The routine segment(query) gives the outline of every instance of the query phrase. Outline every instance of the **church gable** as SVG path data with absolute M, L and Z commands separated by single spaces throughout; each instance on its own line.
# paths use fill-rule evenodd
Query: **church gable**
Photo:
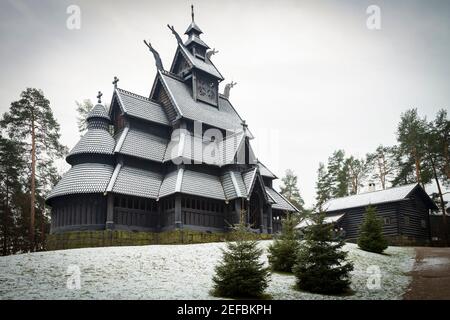
M 157 101 L 163 108 L 166 114 L 168 119 L 171 123 L 177 119 L 182 115 L 178 109 L 174 100 L 174 99 L 169 91 L 167 86 L 164 81 L 165 80 L 161 77 L 161 73 L 158 73 L 155 83 L 150 96 L 153 100 Z
M 177 50 L 174 57 L 170 71 L 170 72 L 179 76 L 183 78 L 189 73 L 193 66 L 193 65 L 188 59 L 186 55 L 180 49 L 180 47 L 177 47 Z

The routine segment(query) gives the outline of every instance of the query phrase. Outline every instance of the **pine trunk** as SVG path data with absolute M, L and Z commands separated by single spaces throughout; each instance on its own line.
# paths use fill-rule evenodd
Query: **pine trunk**
M 3 233 L 3 255 L 6 256 L 8 252 L 7 244 L 8 242 L 8 220 L 9 196 L 8 179 L 8 175 L 6 178 L 6 199 L 4 203 L 4 214 Z
M 34 115 L 33 115 L 31 127 L 31 142 L 32 146 L 31 153 L 32 158 L 31 167 L 31 177 L 30 200 L 30 247 L 31 251 L 34 251 L 35 243 L 34 235 L 35 233 L 35 182 L 36 160 L 36 152 L 35 147 L 36 149 L 35 140 L 36 138 L 35 133 L 35 128 Z
M 421 184 L 421 179 L 420 170 L 421 172 L 420 164 L 420 160 L 417 153 L 417 149 L 415 148 L 414 147 L 413 156 L 414 154 L 415 163 L 415 167 L 417 183 Z
M 449 147 L 448 142 L 445 142 L 444 145 L 444 157 L 445 161 L 444 166 L 444 174 L 448 177 L 446 178 L 450 179 L 450 165 L 449 161 L 450 161 L 449 157 L 449 153 L 448 151 Z
M 448 234 L 447 232 L 448 228 L 447 227 L 447 223 L 445 205 L 442 192 L 437 174 L 437 172 L 434 160 L 432 156 L 430 156 L 431 164 L 432 164 L 432 168 L 435 180 L 437 186 L 440 199 L 440 204 L 443 216 L 443 223 L 445 242 L 448 246 L 449 244 Z

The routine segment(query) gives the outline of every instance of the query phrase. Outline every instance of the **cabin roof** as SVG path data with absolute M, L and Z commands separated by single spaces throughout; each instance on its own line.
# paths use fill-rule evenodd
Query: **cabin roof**
M 333 215 L 327 215 L 326 218 L 325 216 L 323 221 L 325 224 L 329 224 L 338 222 L 344 217 L 345 213 L 341 214 Z M 294 228 L 298 229 L 302 229 L 304 228 L 315 224 L 314 220 L 309 218 L 305 218 Z
M 201 121 L 201 122 L 209 125 L 227 130 L 242 130 L 242 120 L 229 101 L 221 96 L 219 96 L 219 102 L 218 107 L 212 106 L 203 102 L 194 100 L 188 87 L 182 80 L 175 76 L 170 75 L 166 72 L 158 74 L 169 91 L 169 96 L 174 100 L 175 106 L 181 116 L 192 120 Z
M 400 201 L 408 198 L 413 192 L 417 190 L 429 205 L 429 208 L 435 208 L 436 206 L 419 184 L 411 184 L 403 186 L 390 188 L 388 189 L 358 194 L 329 200 L 323 205 L 324 211 L 333 211 L 365 206 Z

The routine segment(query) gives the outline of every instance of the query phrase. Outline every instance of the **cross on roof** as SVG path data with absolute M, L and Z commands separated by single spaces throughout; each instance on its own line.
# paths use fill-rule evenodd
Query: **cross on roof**
M 97 97 L 98 101 L 98 103 L 101 103 L 101 98 L 103 94 L 100 92 L 102 91 L 98 91 Z
M 119 81 L 119 77 L 118 79 L 115 75 L 114 77 L 114 81 L 112 83 L 114 86 L 114 88 L 117 88 L 117 84 Z

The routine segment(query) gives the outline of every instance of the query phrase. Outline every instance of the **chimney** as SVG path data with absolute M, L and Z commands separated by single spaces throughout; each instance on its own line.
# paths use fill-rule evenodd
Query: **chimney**
M 371 192 L 376 191 L 375 187 L 375 183 L 373 182 L 369 182 L 368 187 L 368 192 Z

